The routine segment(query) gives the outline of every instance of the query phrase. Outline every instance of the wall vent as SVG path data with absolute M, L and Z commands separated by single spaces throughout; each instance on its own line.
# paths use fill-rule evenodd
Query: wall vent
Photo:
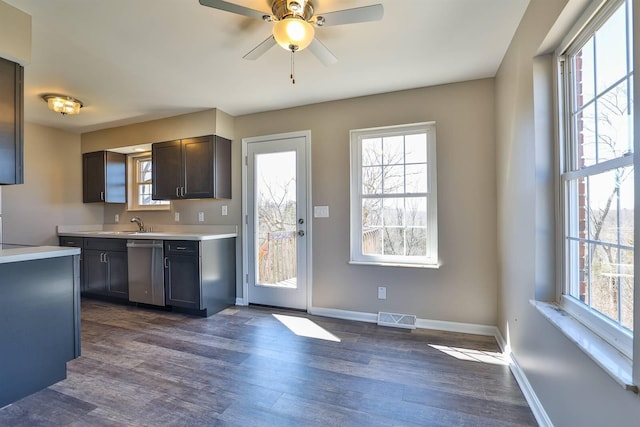
M 378 312 L 377 324 L 381 326 L 386 326 L 402 328 L 409 329 L 416 329 L 416 316 L 414 315 L 382 312 Z

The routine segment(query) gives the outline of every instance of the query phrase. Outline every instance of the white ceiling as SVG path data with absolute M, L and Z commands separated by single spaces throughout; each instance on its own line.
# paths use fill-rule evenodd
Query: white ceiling
M 32 62 L 25 67 L 25 120 L 78 133 L 214 108 L 235 116 L 333 100 L 494 76 L 527 5 L 530 0 L 314 0 L 315 12 L 327 12 L 379 3 L 384 5 L 383 21 L 321 28 L 315 34 L 339 59 L 337 64 L 325 68 L 308 50 L 295 53 L 296 85 L 290 83 L 290 54 L 277 45 L 256 61 L 243 60 L 242 56 L 271 34 L 271 24 L 202 6 L 195 0 L 2 0 L 32 15 L 33 38 Z M 67 94 L 83 101 L 85 105 L 79 116 L 63 116 L 49 111 L 39 96 L 48 92 Z M 269 12 L 269 0 L 228 0 L 241 5 Z

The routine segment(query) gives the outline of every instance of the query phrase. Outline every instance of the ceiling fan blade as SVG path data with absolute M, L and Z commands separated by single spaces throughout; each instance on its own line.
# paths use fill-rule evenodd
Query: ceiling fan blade
M 355 23 L 367 22 L 381 20 L 384 14 L 384 9 L 382 4 L 373 5 L 343 10 L 322 14 L 318 14 L 318 17 L 323 21 L 321 25 L 318 21 L 318 25 L 325 26 L 331 26 Z
M 270 16 L 270 14 L 246 7 L 231 3 L 221 0 L 199 0 L 201 5 L 237 14 L 242 15 L 260 20 L 264 20 L 264 16 Z
M 243 58 L 249 60 L 256 60 L 265 53 L 277 43 L 275 39 L 272 35 L 269 37 L 245 55 Z
M 328 66 L 336 63 L 338 60 L 328 48 L 315 37 L 308 48 L 325 66 Z

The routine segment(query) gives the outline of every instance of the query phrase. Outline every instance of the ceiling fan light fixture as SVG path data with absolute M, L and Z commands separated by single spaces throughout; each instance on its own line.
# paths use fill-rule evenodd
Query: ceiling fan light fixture
M 80 108 L 83 106 L 82 102 L 72 97 L 66 95 L 52 94 L 46 94 L 42 95 L 42 99 L 48 104 L 48 108 L 53 111 L 59 113 L 63 115 L 72 115 L 79 114 Z
M 293 17 L 289 17 L 276 22 L 273 28 L 273 35 L 278 44 L 286 50 L 291 51 L 297 51 L 305 49 L 313 40 L 315 33 L 314 26 L 300 18 Z

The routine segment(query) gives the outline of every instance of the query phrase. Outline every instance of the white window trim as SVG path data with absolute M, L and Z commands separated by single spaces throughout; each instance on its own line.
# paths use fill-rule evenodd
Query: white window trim
M 437 224 L 437 176 L 436 153 L 436 126 L 434 121 L 422 123 L 352 130 L 350 132 L 350 168 L 351 181 L 350 190 L 350 264 L 398 267 L 439 268 Z M 427 227 L 429 239 L 428 245 L 431 256 L 419 257 L 366 255 L 362 253 L 362 192 L 361 171 L 362 167 L 361 144 L 362 139 L 379 136 L 404 135 L 413 133 L 427 133 L 427 162 L 428 184 L 427 193 L 414 194 L 417 196 L 428 195 L 427 216 Z
M 637 392 L 640 381 L 640 356 L 633 358 L 633 354 L 640 355 L 640 292 L 635 291 L 634 306 L 634 329 L 638 334 L 630 333 L 620 328 L 613 322 L 593 309 L 580 303 L 574 297 L 564 294 L 568 284 L 566 278 L 568 273 L 565 255 L 565 234 L 568 218 L 566 214 L 566 183 L 568 179 L 573 179 L 587 173 L 583 170 L 567 172 L 568 158 L 567 147 L 571 140 L 566 123 L 570 123 L 569 112 L 565 108 L 565 97 L 571 96 L 571 92 L 561 89 L 566 87 L 562 74 L 564 65 L 564 58 L 568 53 L 571 45 L 590 36 L 581 33 L 589 25 L 599 26 L 605 21 L 623 0 L 594 0 L 586 9 L 556 50 L 555 90 L 557 101 L 557 133 L 556 149 L 558 172 L 558 201 L 556 206 L 558 222 L 558 241 L 557 265 L 561 271 L 558 275 L 557 292 L 557 303 L 547 303 L 539 301 L 531 301 L 537 310 L 627 390 Z M 626 158 L 618 158 L 588 167 L 589 174 L 612 168 L 633 164 L 635 173 L 634 177 L 635 195 L 636 201 L 640 192 L 640 174 L 638 168 L 638 156 L 635 154 Z M 638 73 L 639 53 L 638 36 L 634 36 L 633 45 L 633 78 L 634 98 L 639 100 Z M 640 143 L 640 126 L 635 125 L 634 130 L 634 152 L 638 154 Z M 638 241 L 639 214 L 636 210 L 634 222 L 634 240 Z M 632 21 L 638 26 L 640 13 L 636 6 L 633 10 Z M 640 108 L 638 101 L 634 105 L 634 121 L 638 121 Z M 636 272 L 640 255 L 636 249 L 634 262 Z M 634 288 L 638 289 L 640 282 L 638 276 L 634 273 Z M 594 19 L 599 12 L 603 14 Z
M 137 180 L 136 174 L 137 172 L 137 161 L 141 158 L 146 158 L 151 156 L 151 152 L 145 152 L 141 153 L 131 154 L 127 155 L 127 211 L 169 211 L 171 208 L 171 203 L 160 205 L 138 205 Z

